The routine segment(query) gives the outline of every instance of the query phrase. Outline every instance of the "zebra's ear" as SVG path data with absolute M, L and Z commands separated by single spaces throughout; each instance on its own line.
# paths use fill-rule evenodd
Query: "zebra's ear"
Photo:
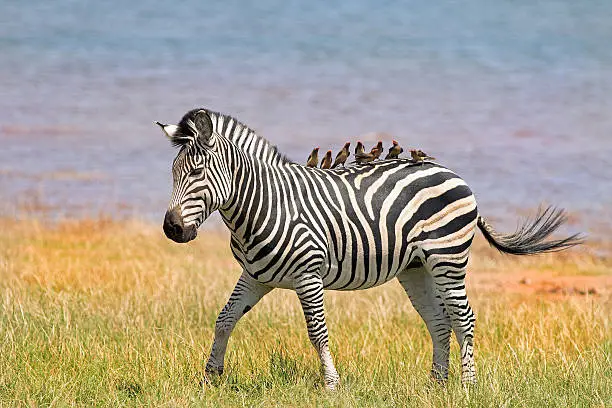
M 173 146 L 178 147 L 187 144 L 192 138 L 182 135 L 179 131 L 179 126 L 175 125 L 168 124 L 164 124 L 156 121 L 154 123 L 161 127 L 162 130 L 165 135 L 172 144 Z
M 203 110 L 199 110 L 196 114 L 193 120 L 197 131 L 198 137 L 203 139 L 203 141 L 207 143 L 210 141 L 213 131 L 213 124 L 211 119 L 207 112 Z
M 161 123 L 157 121 L 153 122 L 158 125 L 162 130 L 168 139 L 172 139 L 176 133 L 178 129 L 178 126 L 174 125 L 170 125 Z

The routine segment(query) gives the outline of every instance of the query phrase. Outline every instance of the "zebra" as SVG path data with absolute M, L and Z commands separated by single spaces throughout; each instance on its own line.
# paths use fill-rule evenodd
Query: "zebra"
M 202 108 L 188 111 L 177 125 L 158 124 L 178 151 L 172 165 L 173 189 L 163 225 L 164 234 L 175 242 L 184 243 L 196 238 L 198 227 L 216 210 L 230 232 L 230 249 L 242 269 L 241 276 L 216 321 L 212 347 L 205 369 L 204 378 L 222 374 L 228 340 L 238 320 L 275 287 L 295 290 L 303 310 L 309 338 L 320 359 L 326 388 L 334 390 L 340 382 L 330 351 L 324 308 L 324 290 L 354 290 L 371 288 L 397 278 L 429 331 L 433 347 L 431 376 L 440 383 L 448 379 L 450 337 L 453 330 L 460 347 L 462 384 L 476 383 L 473 347 L 475 316 L 468 302 L 464 281 L 470 248 L 477 227 L 492 246 L 505 253 L 521 255 L 556 251 L 582 243 L 579 234 L 556 240 L 546 240 L 566 219 L 564 211 L 551 207 L 539 211 L 534 221 L 527 220 L 514 234 L 500 235 L 479 214 L 473 193 L 462 179 L 444 166 L 431 162 L 415 164 L 408 159 L 383 160 L 370 165 L 358 165 L 332 169 L 309 168 L 291 161 L 269 142 L 247 126 L 231 116 Z

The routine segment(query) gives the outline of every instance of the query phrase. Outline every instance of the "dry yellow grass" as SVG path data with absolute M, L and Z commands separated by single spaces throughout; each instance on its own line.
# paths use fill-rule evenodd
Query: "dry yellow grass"
M 477 316 L 476 347 L 479 384 L 466 393 L 459 384 L 457 347 L 453 341 L 450 383 L 444 388 L 430 384 L 428 374 L 432 350 L 426 329 L 397 282 L 363 292 L 327 292 L 326 303 L 332 348 L 343 383 L 338 393 L 324 391 L 316 356 L 310 345 L 297 298 L 291 291 L 275 290 L 239 323 L 230 341 L 225 374 L 214 386 L 200 387 L 198 377 L 212 341 L 214 322 L 240 272 L 230 253 L 223 233 L 202 233 L 196 241 L 182 246 L 166 241 L 159 226 L 133 221 L 102 219 L 51 223 L 39 221 L 0 220 L 0 396 L 0 405 L 79 406 L 155 405 L 184 406 L 604 406 L 612 405 L 610 306 L 610 260 L 585 249 L 533 258 L 517 258 L 500 255 L 477 241 L 470 270 L 468 292 Z M 545 283 L 551 281 L 576 291 L 551 291 Z M 587 294 L 586 286 L 596 288 L 596 295 Z

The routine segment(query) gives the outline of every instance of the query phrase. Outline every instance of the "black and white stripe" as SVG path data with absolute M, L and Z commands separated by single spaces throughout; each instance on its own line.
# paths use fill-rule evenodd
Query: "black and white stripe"
M 243 269 L 243 274 L 217 321 L 214 344 L 206 368 L 209 373 L 221 373 L 228 338 L 237 321 L 274 287 L 295 289 L 303 308 L 310 339 L 321 359 L 327 387 L 334 388 L 339 380 L 328 346 L 328 336 L 323 307 L 323 289 L 350 290 L 370 288 L 397 278 L 428 327 L 433 343 L 432 375 L 441 381 L 447 377 L 451 329 L 455 333 L 461 348 L 463 382 L 475 382 L 473 347 L 474 315 L 468 302 L 464 282 L 470 247 L 477 225 L 492 245 L 504 252 L 522 254 L 557 250 L 579 243 L 577 236 L 558 241 L 543 242 L 564 220 L 562 211 L 550 209 L 512 235 L 500 236 L 479 216 L 475 198 L 466 183 L 453 172 L 435 163 L 416 164 L 406 159 L 380 161 L 375 164 L 326 170 L 305 167 L 290 161 L 268 142 L 232 117 L 201 109 L 188 112 L 178 125 L 162 125 L 168 136 L 180 149 L 173 165 L 174 190 L 164 224 L 167 236 L 180 243 L 195 238 L 198 226 L 214 211 L 218 210 L 231 233 L 231 250 Z

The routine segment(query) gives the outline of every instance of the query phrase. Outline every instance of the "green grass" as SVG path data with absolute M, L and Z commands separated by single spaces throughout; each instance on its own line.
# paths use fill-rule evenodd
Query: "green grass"
M 0 405 L 57 406 L 375 406 L 453 407 L 458 406 L 535 406 L 539 407 L 612 406 L 612 343 L 609 295 L 545 297 L 485 290 L 479 286 L 478 275 L 501 267 L 510 274 L 514 260 L 500 257 L 498 265 L 494 260 L 497 255 L 478 248 L 472 269 L 474 283 L 467 288 L 477 316 L 475 347 L 479 384 L 467 391 L 460 385 L 458 348 L 453 339 L 450 379 L 445 388 L 429 381 L 431 344 L 425 327 L 396 281 L 370 291 L 342 293 L 328 292 L 326 301 L 331 347 L 342 382 L 338 392 L 325 391 L 316 355 L 308 340 L 304 321 L 295 293 L 275 289 L 240 322 L 230 340 L 225 374 L 210 385 L 200 385 L 200 374 L 212 341 L 215 320 L 240 273 L 227 248 L 227 241 L 218 234 L 205 234 L 187 247 L 165 241 L 158 227 L 132 222 L 101 220 L 62 223 L 53 227 L 40 222 L 0 221 L 4 233 L 0 239 Z M 604 267 L 585 254 L 575 253 L 562 259 L 580 274 Z M 539 261 L 544 269 L 556 262 L 550 257 L 520 261 L 515 268 L 537 270 Z

